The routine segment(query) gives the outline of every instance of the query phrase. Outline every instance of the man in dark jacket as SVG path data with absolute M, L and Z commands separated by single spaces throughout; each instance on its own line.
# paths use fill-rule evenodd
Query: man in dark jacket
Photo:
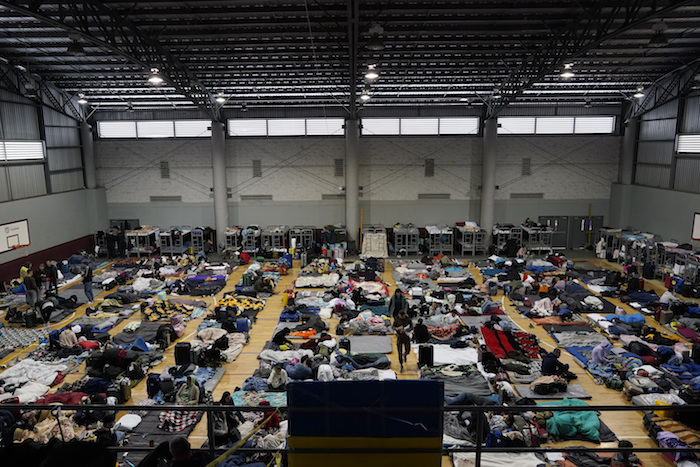
M 569 365 L 562 363 L 558 360 L 561 354 L 561 350 L 558 347 L 551 352 L 545 355 L 542 360 L 542 376 L 548 376 L 555 375 L 565 377 L 569 374 Z
M 48 283 L 47 288 L 47 292 L 52 292 L 56 294 L 58 293 L 57 280 L 58 282 L 58 269 L 56 265 L 50 260 L 46 260 L 46 272 Z
M 82 273 L 83 279 L 84 292 L 88 301 L 88 303 L 92 303 L 94 300 L 92 285 L 93 275 L 93 270 L 88 261 L 84 261 L 83 264 L 84 268 Z
M 400 311 L 407 307 L 407 302 L 400 289 L 396 287 L 396 289 L 388 304 L 388 309 L 389 315 L 396 319 Z
M 430 338 L 430 334 L 427 327 L 423 322 L 423 318 L 419 318 L 415 326 L 414 333 L 414 339 L 416 343 L 423 343 L 427 342 Z
M 403 372 L 404 364 L 407 360 L 408 355 L 410 352 L 410 334 L 413 328 L 413 324 L 411 320 L 407 315 L 406 310 L 401 310 L 394 321 L 393 326 L 396 332 L 397 344 L 397 348 L 399 356 L 400 367 L 400 371 Z
M 40 298 L 40 291 L 38 287 L 37 283 L 35 279 L 33 270 L 29 269 L 26 276 L 24 278 L 24 284 L 26 288 L 26 300 L 30 308 L 34 308 L 36 304 Z

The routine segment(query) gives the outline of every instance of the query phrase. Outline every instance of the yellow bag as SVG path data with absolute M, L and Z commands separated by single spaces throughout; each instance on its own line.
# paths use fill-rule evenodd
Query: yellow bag
M 674 411 L 672 410 L 657 410 L 653 413 L 658 417 L 673 419 L 674 415 Z M 656 400 L 655 403 L 656 406 L 666 406 L 666 407 L 670 406 L 669 404 L 660 400 Z

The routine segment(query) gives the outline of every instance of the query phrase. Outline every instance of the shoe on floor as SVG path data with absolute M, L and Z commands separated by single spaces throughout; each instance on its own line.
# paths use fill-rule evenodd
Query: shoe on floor
M 400 373 L 403 373 L 404 369 L 403 363 L 402 365 L 401 363 L 400 369 Z

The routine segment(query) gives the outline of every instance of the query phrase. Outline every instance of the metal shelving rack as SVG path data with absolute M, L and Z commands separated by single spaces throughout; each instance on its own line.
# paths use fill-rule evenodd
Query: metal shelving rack
M 244 230 L 245 235 L 242 234 L 242 242 L 243 250 L 248 253 L 257 253 L 261 246 L 261 231 L 258 225 L 248 225 Z
M 315 232 L 315 226 L 293 226 L 289 232 L 290 246 L 294 243 L 296 249 L 309 249 L 314 242 Z M 291 242 L 293 238 L 295 241 Z
M 140 229 L 126 232 L 127 252 L 127 256 L 135 255 L 140 258 L 143 255 L 150 256 L 158 252 L 160 248 L 159 241 L 160 228 L 145 226 Z
M 195 255 L 201 251 L 203 251 L 204 247 L 205 238 L 204 237 L 204 228 L 196 228 L 191 231 L 192 243 L 192 251 Z
M 517 240 L 520 245 L 523 241 L 523 231 L 522 227 L 518 226 L 501 226 L 497 224 L 493 228 L 493 243 L 500 249 L 505 245 L 507 241 L 513 239 Z
M 419 228 L 414 227 L 402 226 L 393 229 L 394 239 L 394 249 L 397 254 L 401 249 L 405 249 L 407 254 L 419 254 L 420 234 Z
M 549 228 L 541 227 L 522 227 L 524 242 L 525 247 L 529 250 L 534 251 L 545 251 L 552 252 L 552 247 L 553 231 Z
M 108 254 L 107 241 L 107 232 L 103 231 L 97 231 L 94 235 L 94 243 L 97 248 L 97 252 L 96 252 L 98 256 L 105 256 Z
M 185 253 L 192 243 L 192 233 L 189 226 L 183 226 L 179 227 L 172 227 L 168 230 L 160 231 L 159 236 L 161 254 L 169 254 L 173 255 Z
M 475 255 L 481 253 L 485 253 L 487 248 L 486 243 L 486 232 L 483 228 L 476 231 L 471 229 L 467 229 L 463 226 L 458 226 L 456 229 L 456 252 L 462 256 L 469 255 Z
M 228 227 L 225 233 L 225 247 L 228 249 L 238 249 L 241 245 L 242 241 L 241 232 L 241 227 Z
M 430 255 L 436 255 L 441 254 L 452 255 L 454 250 L 454 230 L 450 227 L 443 225 L 427 225 L 426 229 L 428 233 L 429 245 L 429 251 Z
M 283 225 L 279 225 L 277 226 L 269 226 L 262 231 L 261 236 L 261 245 L 265 250 L 282 251 L 286 252 L 289 244 L 289 233 L 290 229 L 289 226 Z

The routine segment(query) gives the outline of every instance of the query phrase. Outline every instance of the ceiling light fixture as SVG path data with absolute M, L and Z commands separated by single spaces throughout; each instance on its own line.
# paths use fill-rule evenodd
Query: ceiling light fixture
M 564 69 L 560 75 L 561 78 L 566 79 L 570 79 L 574 77 L 575 75 L 572 69 L 573 64 L 569 63 L 564 65 Z
M 151 71 L 150 75 L 148 79 L 149 83 L 156 85 L 163 83 L 164 79 L 163 78 L 160 74 L 158 68 L 151 68 Z
M 668 41 L 665 32 L 668 28 L 665 22 L 661 21 L 652 25 L 652 30 L 654 33 L 648 44 L 651 47 L 662 47 L 668 44 Z
M 380 51 L 384 50 L 385 46 L 382 37 L 381 37 L 384 31 L 383 27 L 375 23 L 370 27 L 369 32 L 372 35 L 367 43 L 367 48 L 372 51 Z
M 79 41 L 75 40 L 68 45 L 68 46 L 66 51 L 68 55 L 76 57 L 83 56 L 87 55 L 82 45 Z
M 636 91 L 633 95 L 634 98 L 640 99 L 644 97 L 645 96 L 643 87 L 639 86 L 641 87 L 637 87 Z
M 592 102 L 590 98 L 587 98 L 584 102 L 583 107 L 586 108 L 591 108 L 592 106 Z
M 247 112 L 248 110 L 247 104 L 246 103 L 242 103 L 241 106 L 240 111 L 243 112 Z
M 217 103 L 222 104 L 223 104 L 226 102 L 226 98 L 223 94 L 222 92 L 219 92 L 215 99 Z
M 84 105 L 88 104 L 88 101 L 83 93 L 79 93 L 78 96 L 78 101 L 77 99 L 78 104 Z
M 372 64 L 367 66 L 367 70 L 365 74 L 365 79 L 369 81 L 371 81 L 375 80 L 379 77 L 378 73 L 376 69 L 376 65 Z
M 371 97 L 368 90 L 364 89 L 362 93 L 359 98 L 361 102 L 367 102 Z
M 494 99 L 498 99 L 502 98 L 501 92 L 499 88 L 494 88 L 493 90 L 493 94 L 492 96 Z

